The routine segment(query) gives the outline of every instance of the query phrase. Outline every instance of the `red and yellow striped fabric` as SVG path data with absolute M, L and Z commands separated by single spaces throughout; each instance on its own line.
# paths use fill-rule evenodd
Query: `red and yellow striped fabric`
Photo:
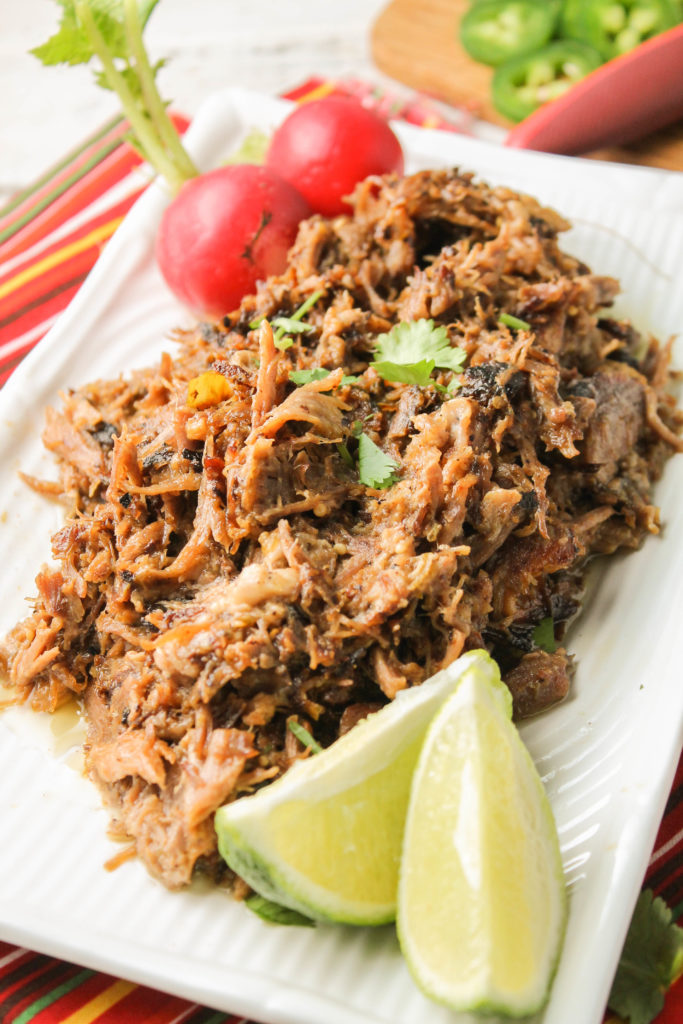
M 41 339 L 76 293 L 106 243 L 147 182 L 141 159 L 127 142 L 125 121 L 115 119 L 0 211 L 0 387 L 29 350 Z M 250 1024 L 241 1018 L 3 942 L 0 935 L 0 1024 Z M 420 125 L 452 131 L 468 132 L 469 114 L 455 110 L 451 119 L 426 97 L 417 96 L 404 100 L 355 80 L 337 83 L 315 78 L 286 94 L 299 103 L 338 91 L 352 94 L 384 113 Z M 668 903 L 679 923 L 683 913 L 683 763 L 681 759 L 644 883 Z M 656 1024 L 679 1024 L 683 1019 L 683 982 L 681 978 L 670 990 Z M 188 121 L 176 115 L 176 125 L 184 131 Z M 619 1024 L 618 1019 L 608 1013 L 604 1024 Z
M 119 1024 L 234 1024 L 246 1024 L 243 1020 L 139 985 L 0 942 L 0 1020 L 5 1024 Z
M 73 297 L 97 259 L 104 245 L 147 184 L 147 177 L 141 170 L 142 159 L 126 141 L 126 122 L 117 118 L 82 147 L 0 211 L 0 386 L 4 383 L 16 365 L 44 335 Z M 188 121 L 176 116 L 177 128 L 185 131 Z

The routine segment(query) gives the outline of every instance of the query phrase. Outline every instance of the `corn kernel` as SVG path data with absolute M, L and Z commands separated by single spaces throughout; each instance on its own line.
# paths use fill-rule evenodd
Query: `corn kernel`
M 215 405 L 228 398 L 233 392 L 233 386 L 229 379 L 215 371 L 207 371 L 190 380 L 188 384 L 188 405 L 194 408 L 203 409 Z

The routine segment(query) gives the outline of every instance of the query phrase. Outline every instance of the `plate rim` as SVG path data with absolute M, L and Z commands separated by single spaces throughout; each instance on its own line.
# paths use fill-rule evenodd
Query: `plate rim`
M 40 373 L 45 352 L 54 350 L 81 316 L 97 321 L 106 305 L 104 282 L 111 288 L 112 272 L 140 234 L 139 223 L 149 224 L 159 217 L 167 198 L 158 182 L 153 184 L 136 203 L 108 244 L 98 262 L 70 305 L 45 337 L 23 361 L 0 393 L 0 418 L 7 416 L 15 391 L 26 391 Z M 75 944 L 60 945 L 58 938 L 50 935 L 43 943 L 40 935 L 16 925 L 12 933 L 21 943 L 62 958 L 78 956 L 78 962 L 85 962 L 86 954 L 94 969 L 111 972 L 112 968 L 123 977 L 200 1002 L 206 1001 L 202 992 L 164 972 L 160 964 L 152 974 L 128 960 L 99 956 Z M 213 149 L 216 111 L 231 106 L 244 112 L 255 105 L 280 112 L 288 107 L 287 102 L 242 89 L 228 89 L 209 97 L 189 130 L 188 144 L 196 155 Z M 647 720 L 653 733 L 660 718 L 670 727 L 665 744 L 667 757 L 661 760 L 650 789 L 648 833 L 659 822 L 683 742 L 683 718 L 676 725 L 672 717 L 655 716 L 652 708 Z M 609 165 L 598 171 L 592 161 L 589 175 L 603 178 L 607 191 L 616 182 L 642 181 L 642 175 L 673 176 L 677 173 L 651 168 Z M 636 865 L 633 856 L 621 870 L 626 877 L 641 876 L 649 858 L 642 839 Z M 574 163 L 576 158 L 507 150 L 523 162 L 568 161 Z M 402 125 L 397 126 L 410 145 L 411 138 L 428 140 L 434 135 L 441 140 L 443 133 Z M 279 1012 L 276 999 L 265 1007 L 273 1024 L 289 1024 L 295 1019 L 289 1010 Z M 636 886 L 631 906 L 622 907 L 620 927 L 623 939 L 638 892 Z M 350 1022 L 370 1019 L 345 1005 L 343 1020 Z M 466 140 L 465 151 L 471 145 L 499 153 L 501 147 L 477 140 Z M 275 979 L 273 991 L 275 996 L 290 993 L 290 988 Z M 265 1008 L 258 1003 L 244 1003 L 244 1012 L 258 1014 Z M 227 1012 L 235 1012 L 236 995 L 232 992 L 229 1007 L 219 1006 Z M 315 1020 L 314 1016 L 303 1017 L 299 1011 L 297 1021 Z M 610 927 L 610 944 L 614 942 L 614 924 L 612 920 Z M 674 664 L 673 646 L 666 662 Z M 620 944 L 613 959 L 615 965 L 621 949 Z M 252 971 L 250 976 L 261 978 L 261 974 Z M 56 372 L 53 367 L 47 375 L 53 377 Z M 211 992 L 212 1006 L 217 1004 Z M 585 177 L 585 167 L 579 177 Z M 611 974 L 606 983 L 611 984 Z

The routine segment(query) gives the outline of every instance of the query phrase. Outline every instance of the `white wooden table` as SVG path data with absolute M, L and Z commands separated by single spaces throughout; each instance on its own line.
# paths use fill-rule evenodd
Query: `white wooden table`
M 274 94 L 293 86 L 314 74 L 330 77 L 346 75 L 379 78 L 370 58 L 369 29 L 386 0 L 163 0 L 152 15 L 145 36 L 152 57 L 170 59 L 159 78 L 163 96 L 174 101 L 176 108 L 192 116 L 207 94 L 230 85 L 240 85 Z M 45 67 L 27 51 L 44 42 L 57 27 L 61 10 L 53 0 L 0 0 L 0 202 L 34 179 L 118 111 L 117 98 L 96 86 L 89 67 Z

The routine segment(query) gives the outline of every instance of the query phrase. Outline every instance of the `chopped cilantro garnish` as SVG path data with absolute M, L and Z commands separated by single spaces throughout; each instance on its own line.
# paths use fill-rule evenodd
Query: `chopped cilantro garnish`
M 554 653 L 557 646 L 554 633 L 554 625 L 552 617 L 546 617 L 534 628 L 532 636 L 536 646 L 549 653 Z
M 451 396 L 461 387 L 461 380 L 457 377 L 453 377 L 448 385 L 444 386 L 438 382 L 434 382 L 434 386 L 439 393 L 443 395 Z
M 673 922 L 671 910 L 661 898 L 653 898 L 652 890 L 643 890 L 638 898 L 608 1002 L 610 1009 L 633 1024 L 650 1024 L 663 1008 L 665 992 L 683 970 L 683 930 Z
M 289 379 L 298 386 L 315 381 L 324 379 L 331 374 L 329 370 L 318 367 L 308 369 L 290 371 Z
M 272 321 L 272 325 L 276 328 L 293 333 L 304 333 L 313 331 L 314 327 L 308 323 L 302 322 L 294 317 L 288 317 L 278 316 Z
M 317 743 L 309 731 L 303 726 L 292 718 L 287 724 L 289 729 L 292 733 L 303 745 L 312 750 L 316 754 L 321 752 L 323 748 Z
M 315 368 L 300 370 L 294 370 L 290 372 L 289 379 L 299 386 L 313 381 L 322 380 L 329 376 L 331 371 L 324 368 L 316 367 Z M 340 386 L 355 383 L 359 380 L 356 376 L 349 375 L 344 375 L 340 382 Z
M 301 320 L 323 295 L 323 290 L 316 290 L 300 305 L 292 316 L 292 320 Z
M 423 319 L 413 321 L 404 321 L 397 324 L 387 333 L 378 335 L 374 361 L 370 363 L 385 380 L 426 386 L 434 369 L 448 369 L 458 373 L 463 369 L 466 353 L 461 347 L 452 347 L 445 326 L 435 326 L 433 319 Z
M 289 331 L 297 334 L 313 331 L 313 326 L 302 322 L 302 318 L 312 307 L 322 295 L 323 291 L 317 290 L 310 295 L 308 299 L 298 307 L 291 317 L 278 316 L 272 321 L 275 327 L 274 346 L 283 352 L 294 344 L 293 338 L 285 336 L 285 332 Z
M 398 468 L 398 464 L 376 445 L 367 434 L 361 433 L 359 437 L 358 458 L 359 478 L 361 483 L 376 489 L 386 489 L 398 480 L 395 472 Z
M 294 343 L 292 338 L 288 336 L 281 336 L 275 335 L 273 343 L 276 348 L 281 351 L 285 351 L 291 347 Z
M 517 330 L 529 329 L 531 325 L 526 321 L 508 313 L 502 313 L 498 319 L 501 324 Z
M 315 927 L 315 922 L 297 911 L 267 899 L 256 893 L 252 893 L 244 902 L 247 907 L 264 920 L 271 923 L 283 925 Z
M 430 359 L 408 364 L 403 364 L 387 361 L 375 361 L 371 364 L 384 380 L 394 382 L 418 385 L 424 387 L 430 383 L 430 377 L 435 365 L 434 360 Z

